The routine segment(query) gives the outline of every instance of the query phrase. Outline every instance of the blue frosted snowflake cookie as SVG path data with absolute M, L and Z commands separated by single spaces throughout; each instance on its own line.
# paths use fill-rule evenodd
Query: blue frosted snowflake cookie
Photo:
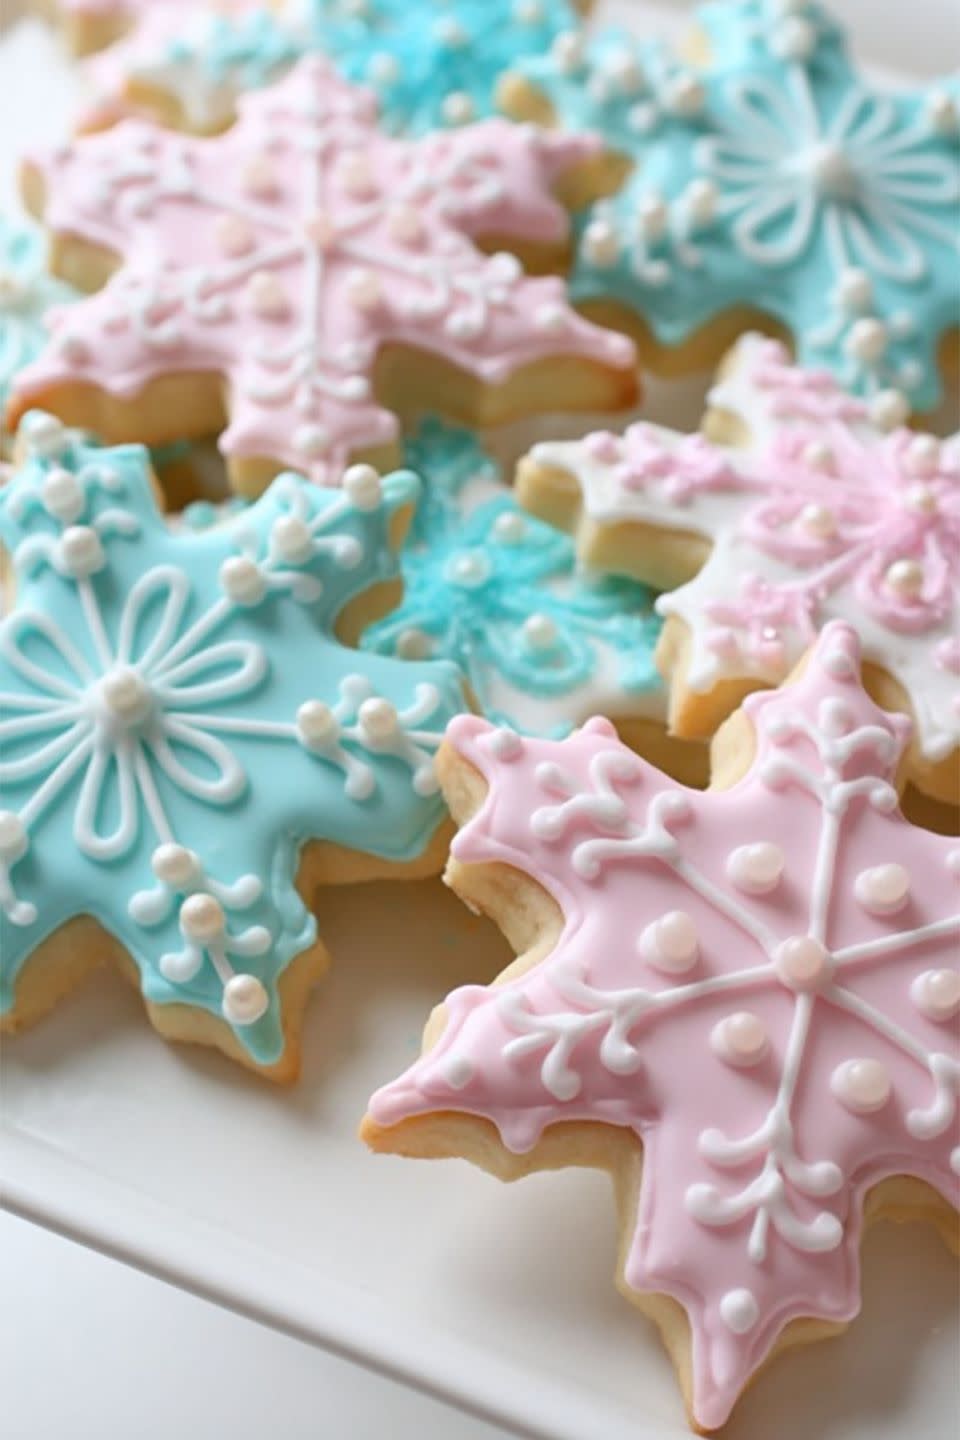
M 493 720 L 544 736 L 561 736 L 594 713 L 664 720 L 664 691 L 652 657 L 660 628 L 649 589 L 629 580 L 577 573 L 571 538 L 523 511 L 471 433 L 429 420 L 406 446 L 406 462 L 424 477 L 424 491 L 402 559 L 406 597 L 400 607 L 365 631 L 361 643 L 364 649 L 416 659 L 442 656 L 459 664 L 483 713 Z
M 649 332 L 660 351 L 676 352 L 723 315 L 750 307 L 788 330 L 800 362 L 830 369 L 842 384 L 874 399 L 876 420 L 893 427 L 911 410 L 928 410 L 940 398 L 939 345 L 957 325 L 960 308 L 960 108 L 960 87 L 954 78 L 916 91 L 885 92 L 866 83 L 852 64 L 841 29 L 820 6 L 743 0 L 702 8 L 689 64 L 662 46 L 608 31 L 585 44 L 569 36 L 545 57 L 528 62 L 510 88 L 514 113 L 523 114 L 546 98 L 556 120 L 571 129 L 597 129 L 634 166 L 619 193 L 598 205 L 580 224 L 573 290 L 578 301 L 612 300 Z
M 396 869 L 424 873 L 441 861 L 434 839 L 444 814 L 431 759 L 449 718 L 464 707 L 458 671 L 447 662 L 409 664 L 349 650 L 334 634 L 359 626 L 354 600 L 397 573 L 393 543 L 401 516 L 416 501 L 417 481 L 404 472 L 381 479 L 368 467 L 355 467 L 335 492 L 284 474 L 255 505 L 211 530 L 169 529 L 156 509 L 145 452 L 139 446 L 95 449 L 36 412 L 23 421 L 28 458 L 0 495 L 0 536 L 17 572 L 16 606 L 0 626 L 0 1007 L 6 1027 L 17 1028 L 42 1014 L 106 952 L 137 976 L 153 1022 L 166 1035 L 208 1042 L 276 1079 L 297 1074 L 299 1008 L 322 956 L 309 903 L 316 883 L 336 879 L 344 855 L 352 879 Z

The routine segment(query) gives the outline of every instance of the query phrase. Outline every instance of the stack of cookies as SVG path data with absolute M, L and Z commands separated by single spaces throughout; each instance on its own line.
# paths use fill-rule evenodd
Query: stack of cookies
M 695 1429 L 716 1430 L 773 1350 L 842 1328 L 858 1310 L 858 1251 L 866 1219 L 928 1217 L 955 1240 L 960 1076 L 960 439 L 938 436 L 960 368 L 960 88 L 954 80 L 910 94 L 875 89 L 859 75 L 837 20 L 808 0 L 718 0 L 696 11 L 679 45 L 605 30 L 569 0 L 60 0 L 56 12 L 88 82 L 75 135 L 21 161 L 25 217 L 0 217 L 0 397 L 5 411 L 0 519 L 6 616 L 0 624 L 0 1005 L 7 1030 L 30 1026 L 106 960 L 139 985 L 152 1024 L 168 1039 L 205 1044 L 276 1082 L 297 1079 L 307 997 L 329 962 L 314 915 L 321 886 L 436 874 L 501 927 L 518 958 L 494 984 L 456 989 L 429 1018 L 421 1059 L 372 1097 L 361 1135 L 378 1152 L 467 1158 L 505 1179 L 570 1164 L 608 1168 L 621 1199 L 620 1289 L 660 1326 Z M 701 428 L 680 432 L 641 388 L 714 370 Z

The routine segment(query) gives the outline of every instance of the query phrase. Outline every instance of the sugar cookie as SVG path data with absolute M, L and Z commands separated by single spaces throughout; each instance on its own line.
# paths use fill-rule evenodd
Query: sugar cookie
M 27 460 L 0 493 L 0 532 L 18 580 L 15 608 L 0 624 L 0 1007 L 4 1028 L 17 1029 L 38 1019 L 95 966 L 108 959 L 140 986 L 153 1025 L 167 1037 L 209 1044 L 275 1080 L 295 1079 L 299 1061 L 299 1023 L 307 992 L 326 962 L 311 909 L 316 886 L 389 874 L 420 875 L 439 869 L 446 846 L 444 813 L 431 756 L 448 719 L 465 705 L 457 671 L 447 662 L 406 664 L 344 648 L 396 595 L 396 548 L 416 497 L 417 481 L 407 473 L 380 478 L 368 466 L 348 471 L 341 490 L 324 490 L 292 475 L 280 476 L 257 504 L 224 525 L 198 533 L 169 529 L 157 509 L 142 447 L 101 450 L 74 438 L 52 417 L 35 412 L 23 421 Z
M 853 629 L 834 621 L 821 634 L 803 672 L 781 691 L 749 697 L 715 744 L 713 786 L 704 794 L 679 787 L 618 743 L 610 723 L 595 719 L 566 741 L 533 740 L 467 716 L 453 722 L 437 763 L 445 792 L 460 825 L 446 877 L 464 900 L 492 915 L 521 956 L 491 987 L 469 986 L 453 992 L 428 1026 L 423 1057 L 373 1097 L 362 1132 L 374 1149 L 416 1156 L 462 1155 L 507 1180 L 563 1164 L 608 1167 L 617 1180 L 623 1229 L 617 1280 L 625 1296 L 656 1320 L 677 1370 L 692 1425 L 706 1431 L 723 1425 L 741 1391 L 775 1350 L 840 1330 L 859 1312 L 859 1247 L 864 1225 L 879 1217 L 930 1219 L 954 1242 L 960 1151 L 957 1141 L 960 853 L 956 842 L 909 825 L 898 810 L 895 780 L 910 722 L 876 708 L 858 681 L 859 646 Z

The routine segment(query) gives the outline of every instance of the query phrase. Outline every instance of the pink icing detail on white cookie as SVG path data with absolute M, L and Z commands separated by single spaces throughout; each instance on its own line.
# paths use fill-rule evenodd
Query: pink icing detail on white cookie
M 629 369 L 633 351 L 628 340 L 581 320 L 569 306 L 559 277 L 528 278 L 512 255 L 483 255 L 473 240 L 488 233 L 547 243 L 563 240 L 569 221 L 550 190 L 560 174 L 598 148 L 592 138 L 559 136 L 497 120 L 412 141 L 391 140 L 378 130 L 375 97 L 342 81 L 324 60 L 308 56 L 275 87 L 244 97 L 237 125 L 214 139 L 187 138 L 135 120 L 77 141 L 37 160 L 47 191 L 46 221 L 54 232 L 75 234 L 120 256 L 123 263 L 102 291 L 71 307 L 70 327 L 88 346 L 86 358 L 64 354 L 55 334 L 46 352 L 20 375 L 15 400 L 20 408 L 64 384 L 90 383 L 129 399 L 159 375 L 215 371 L 228 381 L 230 422 L 220 441 L 226 455 L 267 458 L 330 481 L 354 451 L 395 440 L 398 423 L 373 395 L 374 367 L 385 344 L 402 344 L 436 354 L 489 385 L 506 384 L 525 364 L 564 354 Z
M 835 621 L 825 629 L 801 678 L 784 691 L 752 696 L 745 704 L 758 744 L 749 774 L 730 791 L 688 792 L 620 745 L 605 724 L 590 724 L 564 742 L 518 739 L 507 765 L 497 731 L 473 716 L 454 720 L 447 742 L 487 780 L 486 802 L 455 839 L 454 854 L 462 864 L 506 863 L 553 894 L 563 913 L 563 933 L 549 957 L 501 985 L 455 990 L 446 1003 L 446 1028 L 433 1049 L 371 1100 L 371 1115 L 382 1125 L 441 1110 L 492 1120 L 509 1150 L 523 1153 L 557 1121 L 589 1120 L 630 1129 L 645 1146 L 641 1190 L 624 1274 L 629 1286 L 670 1294 L 686 1308 L 692 1328 L 693 1410 L 700 1425 L 718 1427 L 789 1321 L 801 1315 L 848 1321 L 859 1309 L 857 1256 L 866 1190 L 890 1175 L 915 1175 L 955 1202 L 959 1187 L 954 1171 L 960 1051 L 942 1018 L 955 1003 L 960 910 L 950 872 L 956 842 L 909 825 L 898 810 L 892 782 L 910 723 L 877 709 L 859 683 L 859 643 L 852 629 Z M 697 936 L 697 968 L 677 976 L 648 963 L 646 938 L 665 914 L 685 915 Z M 909 903 L 895 913 L 874 914 L 855 899 L 856 879 L 894 855 L 910 874 Z M 784 859 L 780 884 L 748 895 L 727 878 L 732 853 L 768 859 L 767 880 L 779 869 L 759 847 L 773 847 Z

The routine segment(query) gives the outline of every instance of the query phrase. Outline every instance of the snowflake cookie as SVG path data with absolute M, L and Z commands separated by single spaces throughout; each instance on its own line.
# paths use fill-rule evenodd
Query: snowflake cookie
M 557 36 L 571 33 L 579 18 L 572 0 L 360 0 L 289 0 L 287 5 L 236 1 L 225 10 L 166 2 L 144 13 L 123 40 L 93 62 L 90 76 L 99 95 L 157 113 L 167 122 L 197 133 L 213 133 L 231 123 L 239 94 L 274 82 L 304 55 L 325 54 L 350 82 L 370 85 L 378 94 L 384 125 L 394 134 L 420 134 L 448 125 L 459 125 L 491 114 L 498 77 L 523 57 L 546 52 Z
M 519 499 L 549 520 L 578 530 L 580 552 L 586 563 L 669 590 L 657 600 L 657 611 L 668 619 L 658 649 L 658 665 L 669 678 L 671 727 L 682 736 L 709 736 L 749 689 L 782 682 L 827 619 L 847 619 L 860 632 L 869 666 L 868 683 L 880 704 L 911 712 L 916 725 L 908 766 L 917 787 L 940 800 L 956 803 L 960 726 L 960 439 L 943 441 L 900 428 L 884 434 L 871 420 L 866 402 L 841 390 L 828 373 L 792 366 L 782 345 L 752 334 L 740 341 L 711 396 L 710 433 L 741 442 L 738 448 L 639 424 L 620 436 L 599 432 L 576 442 L 538 444 L 519 468 Z
M 901 410 L 932 408 L 941 394 L 938 360 L 945 335 L 956 340 L 960 287 L 957 208 L 960 201 L 960 84 L 953 78 L 915 92 L 889 93 L 867 85 L 849 58 L 844 34 L 819 6 L 796 0 L 738 0 L 698 10 L 693 63 L 683 63 L 664 47 L 610 32 L 587 43 L 569 36 L 503 87 L 509 112 L 598 131 L 631 168 L 624 186 L 583 221 L 572 285 L 574 296 L 639 335 L 652 365 L 675 369 L 708 366 L 751 316 L 764 315 L 788 332 L 800 361 L 828 368 L 848 387 Z
M 279 476 L 261 500 L 229 523 L 201 533 L 169 530 L 157 509 L 142 447 L 93 448 L 69 435 L 53 417 L 34 412 L 23 421 L 26 462 L 0 493 L 0 535 L 16 569 L 16 606 L 0 626 L 0 1010 L 12 1029 L 36 1019 L 106 954 L 138 979 L 154 1025 L 165 1035 L 207 1042 L 275 1079 L 297 1074 L 299 1013 L 323 955 L 309 906 L 317 885 L 382 873 L 427 873 L 440 863 L 442 808 L 431 757 L 449 718 L 464 706 L 458 674 L 447 662 L 410 664 L 349 651 L 333 632 L 355 634 L 397 572 L 394 543 L 416 497 L 417 481 L 407 473 L 380 478 L 367 466 L 347 471 L 342 489 L 324 490 L 292 475 Z
M 868 1190 L 871 1215 L 925 1215 L 946 1226 L 958 1197 L 960 1056 L 955 1020 L 960 1003 L 960 852 L 955 841 L 909 825 L 898 810 L 894 779 L 910 723 L 875 707 L 858 678 L 859 646 L 854 630 L 835 621 L 821 634 L 802 677 L 780 692 L 750 696 L 727 737 L 726 767 L 706 793 L 679 787 L 618 742 L 609 721 L 594 720 L 564 742 L 527 739 L 469 716 L 452 723 L 438 764 L 446 793 L 461 823 L 447 879 L 470 903 L 488 909 L 527 954 L 493 987 L 464 987 L 448 997 L 424 1057 L 373 1097 L 364 1133 L 375 1149 L 422 1155 L 463 1154 L 506 1178 L 565 1163 L 603 1165 L 621 1173 L 627 1204 L 620 1284 L 662 1324 L 696 1427 L 722 1426 L 740 1392 L 793 1323 L 810 1317 L 842 1326 L 858 1312 L 858 1254 Z
M 405 593 L 402 605 L 364 632 L 362 647 L 416 659 L 439 655 L 459 663 L 484 716 L 527 732 L 559 736 L 594 713 L 645 718 L 662 726 L 666 716 L 665 693 L 652 656 L 661 625 L 653 613 L 651 591 L 633 581 L 577 573 L 573 543 L 568 536 L 522 511 L 494 465 L 471 433 L 428 421 L 405 447 L 405 462 L 423 478 L 425 487 L 402 558 Z
M 55 260 L 94 287 L 118 263 L 104 288 L 75 306 L 14 390 L 11 419 L 40 403 L 70 424 L 82 420 L 112 442 L 134 437 L 152 443 L 225 429 L 220 442 L 237 488 L 256 494 L 278 469 L 290 464 L 320 483 L 335 480 L 351 457 L 393 462 L 398 431 L 394 410 L 408 411 L 426 400 L 472 423 L 494 422 L 543 407 L 608 408 L 630 403 L 637 390 L 633 347 L 625 338 L 584 321 L 570 308 L 559 276 L 527 277 L 513 254 L 484 254 L 475 242 L 491 235 L 543 251 L 563 243 L 569 222 L 551 189 L 598 147 L 592 139 L 554 136 L 498 120 L 414 141 L 391 140 L 378 131 L 375 98 L 341 80 L 326 62 L 305 58 L 277 87 L 245 96 L 237 125 L 213 139 L 188 138 L 136 120 L 79 140 L 27 165 L 25 189 L 55 235 Z
M 11 383 L 16 375 L 40 353 L 46 341 L 44 318 L 50 308 L 68 303 L 75 298 L 75 292 L 48 274 L 45 262 L 45 244 L 41 233 L 27 226 L 15 225 L 0 216 L 0 417 L 6 405 Z M 0 418 L 0 440 L 5 438 Z

